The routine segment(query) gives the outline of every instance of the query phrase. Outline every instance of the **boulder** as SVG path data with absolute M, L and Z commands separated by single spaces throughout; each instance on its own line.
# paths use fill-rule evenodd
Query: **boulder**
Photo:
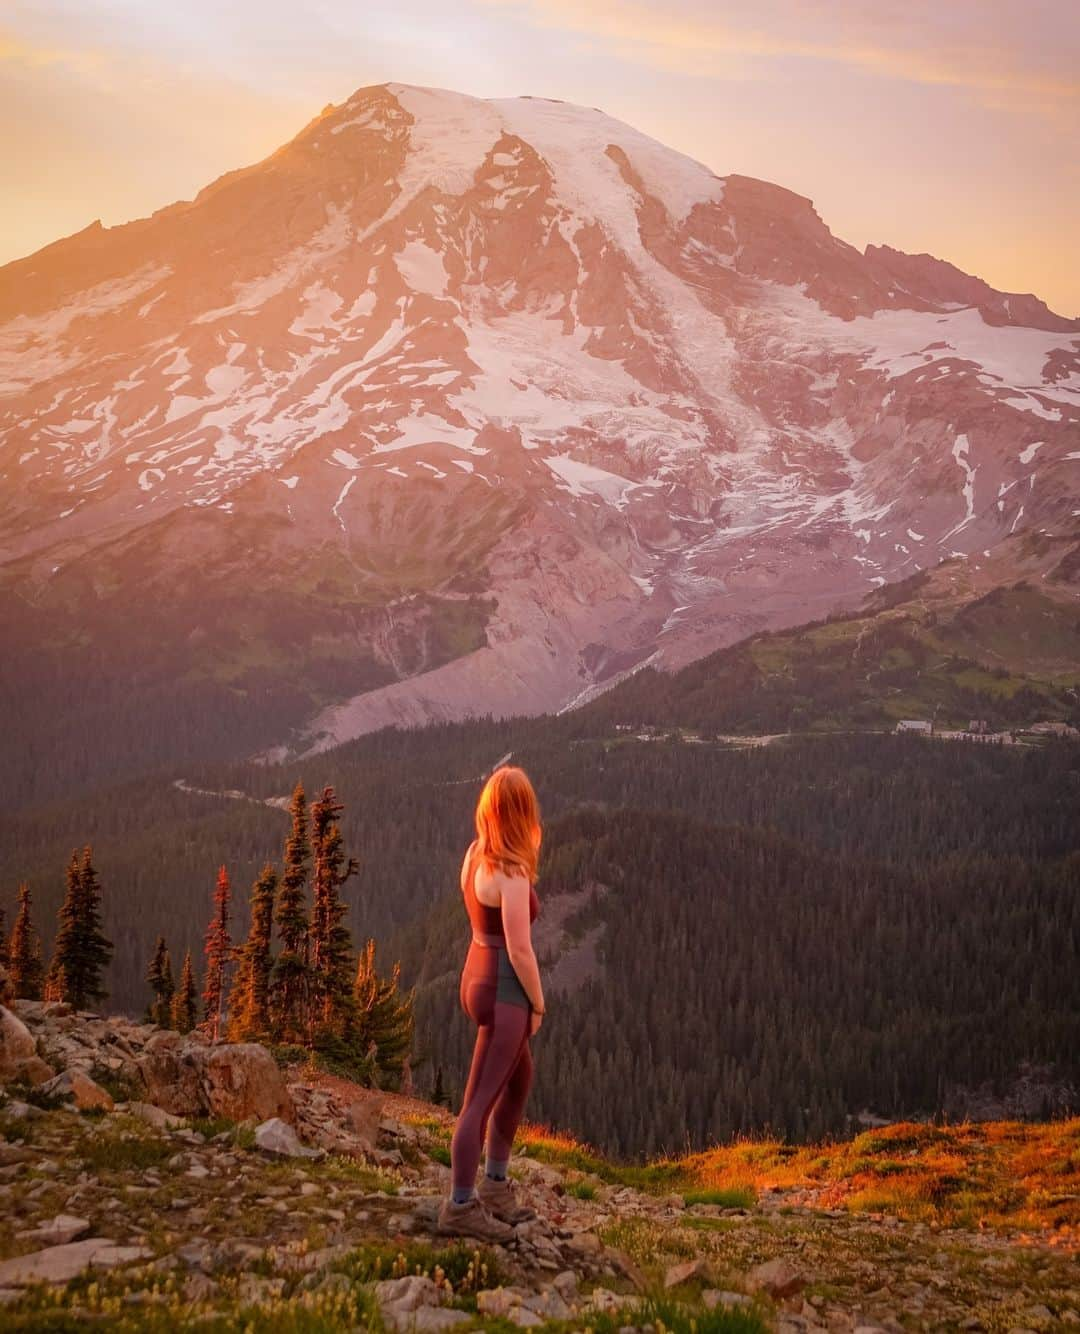
M 376 1147 L 380 1125 L 383 1119 L 384 1100 L 376 1096 L 362 1097 L 349 1105 L 346 1110 L 345 1117 L 348 1128 L 357 1138 L 363 1147 L 374 1149 Z
M 44 1246 L 64 1245 L 84 1237 L 91 1229 L 89 1220 L 62 1214 L 30 1230 L 18 1233 L 19 1240 L 38 1243 Z
M 785 1259 L 778 1257 L 753 1267 L 745 1277 L 745 1285 L 750 1292 L 762 1291 L 774 1298 L 781 1298 L 793 1295 L 805 1285 L 805 1281 L 800 1273 Z
M 258 1149 L 275 1156 L 317 1159 L 325 1156 L 321 1150 L 306 1147 L 301 1143 L 292 1127 L 279 1118 L 275 1117 L 262 1122 L 255 1130 L 255 1142 Z
M 86 1074 L 79 1070 L 66 1070 L 46 1082 L 42 1087 L 42 1091 L 50 1096 L 73 1100 L 78 1110 L 95 1110 L 112 1111 L 115 1105 L 111 1095 Z
M 380 1306 L 392 1305 L 400 1311 L 412 1311 L 423 1305 L 439 1305 L 443 1291 L 430 1277 L 419 1275 L 408 1275 L 400 1278 L 383 1280 L 374 1284 L 373 1292 Z
M 752 1304 L 749 1295 L 728 1290 L 711 1288 L 702 1290 L 701 1296 L 704 1306 L 709 1310 L 713 1310 L 719 1307 L 723 1309 L 731 1309 Z
M 183 1119 L 171 1114 L 152 1104 L 138 1101 L 133 1101 L 126 1104 L 123 1110 L 129 1115 L 158 1130 L 176 1129 L 182 1124 Z
M 135 1062 L 146 1091 L 145 1100 L 171 1114 L 180 1117 L 197 1117 L 205 1114 L 207 1109 L 203 1093 L 200 1064 L 194 1052 L 202 1056 L 202 1049 L 184 1050 L 178 1034 L 160 1033 L 149 1040 L 143 1053 Z
M 209 1045 L 203 1040 L 164 1031 L 153 1034 L 135 1063 L 146 1090 L 145 1101 L 178 1117 L 219 1116 L 238 1122 L 251 1118 L 261 1121 L 276 1117 L 291 1123 L 296 1115 L 281 1072 L 268 1050 L 254 1043 Z
M 35 1042 L 29 1030 L 20 1018 L 6 1007 L 0 1006 L 0 1080 L 11 1080 L 20 1078 L 24 1063 L 37 1055 Z
M 204 1053 L 206 1094 L 211 1114 L 239 1122 L 252 1116 L 260 1121 L 277 1118 L 290 1123 L 295 1120 L 295 1112 L 281 1070 L 268 1050 L 258 1043 L 213 1045 Z
M 670 1288 L 689 1281 L 695 1278 L 703 1278 L 707 1276 L 707 1266 L 704 1261 L 699 1258 L 675 1264 L 667 1268 L 664 1277 L 664 1288 Z
M 38 1283 L 64 1284 L 70 1281 L 88 1268 L 113 1268 L 152 1257 L 153 1252 L 145 1247 L 119 1245 L 107 1239 L 94 1238 L 56 1246 L 0 1262 L 0 1287 L 26 1287 Z

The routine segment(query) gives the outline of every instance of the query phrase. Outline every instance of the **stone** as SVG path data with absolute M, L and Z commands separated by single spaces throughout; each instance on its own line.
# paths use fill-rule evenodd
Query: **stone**
M 123 1246 L 106 1239 L 87 1239 L 34 1252 L 0 1263 L 0 1287 L 25 1287 L 38 1283 L 67 1283 L 88 1268 L 110 1269 L 152 1257 L 153 1251 L 141 1246 Z
M 255 1144 L 260 1150 L 275 1156 L 318 1159 L 324 1156 L 321 1150 L 306 1147 L 300 1141 L 292 1127 L 278 1117 L 273 1117 L 261 1123 L 255 1130 Z
M 134 1101 L 126 1104 L 125 1110 L 128 1115 L 132 1116 L 155 1129 L 174 1129 L 180 1127 L 183 1123 L 183 1118 L 173 1115 L 150 1103 Z
M 556 1275 L 552 1281 L 552 1285 L 568 1303 L 576 1297 L 578 1290 L 578 1276 L 573 1270 L 565 1269 Z
M 603 1248 L 602 1242 L 594 1233 L 586 1232 L 579 1232 L 572 1235 L 566 1242 L 566 1248 L 580 1255 L 597 1255 Z
M 603 1287 L 595 1287 L 584 1302 L 586 1307 L 602 1312 L 608 1312 L 616 1310 L 622 1306 L 636 1303 L 638 1299 L 635 1294 L 623 1293 L 618 1293 Z
M 470 1321 L 473 1317 L 470 1312 L 454 1308 L 425 1306 L 418 1309 L 403 1320 L 398 1319 L 394 1308 L 392 1317 L 396 1331 L 413 1329 L 423 1334 L 428 1330 L 434 1334 Z
M 746 1294 L 725 1290 L 711 1288 L 702 1290 L 701 1299 L 707 1310 L 712 1310 L 718 1307 L 725 1309 L 731 1309 L 752 1304 L 752 1299 Z
M 69 1215 L 62 1214 L 34 1228 L 18 1234 L 20 1240 L 40 1243 L 45 1246 L 61 1245 L 81 1239 L 90 1231 L 91 1225 L 88 1220 Z
M 360 1098 L 348 1106 L 345 1113 L 345 1120 L 349 1130 L 357 1137 L 363 1146 L 370 1148 L 376 1147 L 380 1124 L 383 1118 L 384 1100 L 375 1096 Z
M 374 1285 L 373 1292 L 380 1306 L 391 1305 L 401 1311 L 413 1311 L 424 1305 L 438 1305 L 441 1299 L 441 1289 L 431 1277 L 420 1275 L 408 1275 L 400 1278 L 377 1281 Z
M 706 1276 L 706 1266 L 704 1261 L 699 1258 L 679 1263 L 671 1266 L 666 1271 L 664 1277 L 664 1288 L 671 1288 L 694 1278 Z
M 182 1048 L 179 1034 L 163 1032 L 153 1036 L 147 1043 L 143 1054 L 137 1058 L 135 1063 L 146 1092 L 146 1101 L 179 1118 L 197 1117 L 206 1114 L 208 1109 L 202 1086 L 200 1063 L 195 1054 L 198 1049 L 187 1050 Z
M 280 1068 L 268 1050 L 257 1043 L 213 1045 L 204 1055 L 206 1094 L 210 1113 L 237 1122 L 252 1116 L 261 1121 L 277 1118 L 289 1123 L 295 1121 L 295 1110 Z
M 806 1284 L 799 1272 L 786 1260 L 779 1257 L 758 1265 L 751 1269 L 745 1278 L 746 1287 L 752 1292 L 762 1291 L 774 1298 L 784 1298 L 797 1292 Z
M 56 1073 L 54 1067 L 38 1056 L 32 1056 L 22 1061 L 18 1073 L 19 1082 L 29 1084 L 32 1088 L 37 1088 L 43 1085 L 54 1077 Z
M 68 1069 L 48 1081 L 42 1087 L 42 1091 L 50 1096 L 73 1100 L 78 1110 L 95 1110 L 112 1111 L 115 1104 L 110 1094 L 82 1071 Z
M 38 1060 L 35 1040 L 23 1020 L 5 1006 L 0 1006 L 0 1083 L 26 1079 L 25 1069 L 27 1062 Z

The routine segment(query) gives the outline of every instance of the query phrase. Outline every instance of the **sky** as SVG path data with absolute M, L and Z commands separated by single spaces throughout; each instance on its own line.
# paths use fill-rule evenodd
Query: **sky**
M 596 106 L 724 174 L 739 173 L 771 181 L 809 197 L 833 233 L 861 249 L 870 242 L 942 257 L 1005 291 L 1033 292 L 1061 314 L 1080 317 L 1080 7 L 1071 0 L 754 0 L 397 0 L 183 0 L 0 0 L 0 180 L 0 264 L 100 220 L 112 226 L 195 194 L 215 177 L 268 155 L 328 104 L 342 102 L 361 86 L 391 81 L 446 87 L 481 97 L 529 94 Z

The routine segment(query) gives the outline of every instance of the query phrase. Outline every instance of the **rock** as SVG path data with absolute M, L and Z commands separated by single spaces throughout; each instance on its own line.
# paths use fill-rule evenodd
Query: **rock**
M 349 1129 L 365 1147 L 372 1148 L 376 1147 L 380 1124 L 383 1118 L 384 1100 L 376 1096 L 359 1099 L 348 1106 L 345 1113 L 345 1121 Z
M 701 1294 L 703 1303 L 708 1311 L 718 1308 L 730 1309 L 751 1304 L 751 1298 L 746 1294 L 720 1289 L 704 1289 Z
M 697 1277 L 705 1277 L 707 1268 L 705 1262 L 699 1258 L 672 1265 L 666 1271 L 664 1277 L 664 1287 L 669 1288 L 673 1287 Z
M 426 1331 L 436 1332 L 455 1327 L 472 1319 L 471 1312 L 453 1308 L 424 1306 L 407 1315 L 405 1319 L 399 1319 L 394 1308 L 392 1318 L 395 1330 L 405 1330 L 414 1329 L 422 1334 Z
M 784 1258 L 777 1258 L 755 1266 L 745 1277 L 746 1287 L 752 1292 L 763 1291 L 773 1298 L 780 1298 L 792 1295 L 805 1286 L 805 1281 L 796 1269 Z
M 273 1117 L 256 1126 L 255 1141 L 257 1147 L 264 1152 L 277 1156 L 318 1159 L 324 1156 L 321 1150 L 306 1147 L 301 1143 L 292 1127 L 278 1117 Z
M 566 1242 L 566 1248 L 580 1255 L 597 1255 L 603 1248 L 601 1241 L 594 1233 L 586 1232 L 579 1232 L 572 1235 Z
M 277 1118 L 289 1123 L 295 1120 L 294 1106 L 285 1085 L 283 1074 L 269 1051 L 259 1044 L 245 1043 L 212 1046 L 205 1055 L 205 1076 L 206 1094 L 211 1114 L 235 1121 L 253 1117 L 260 1121 Z
M 38 1251 L 0 1263 L 0 1287 L 26 1287 L 38 1282 L 65 1284 L 89 1267 L 108 1269 L 150 1258 L 153 1253 L 148 1248 L 140 1246 L 122 1246 L 106 1239 L 87 1239 Z
M 204 1115 L 208 1109 L 202 1086 L 201 1064 L 194 1053 L 200 1049 L 194 1048 L 189 1051 L 182 1048 L 179 1034 L 163 1032 L 155 1035 L 147 1042 L 145 1050 L 135 1063 L 146 1091 L 146 1101 L 175 1116 L 184 1118 Z
M 36 1043 L 25 1023 L 15 1014 L 4 1006 L 0 1006 L 0 1083 L 22 1078 L 24 1063 L 37 1057 Z
M 175 1116 L 152 1104 L 138 1101 L 126 1103 L 125 1110 L 128 1115 L 132 1116 L 155 1129 L 174 1129 L 180 1127 L 183 1121 L 181 1117 Z
M 419 1275 L 408 1275 L 404 1277 L 379 1281 L 374 1284 L 373 1292 L 380 1306 L 392 1305 L 400 1311 L 413 1311 L 424 1305 L 438 1305 L 441 1299 L 442 1291 L 431 1277 Z
M 585 1307 L 602 1312 L 613 1312 L 622 1306 L 635 1304 L 638 1299 L 635 1294 L 623 1293 L 618 1293 L 603 1287 L 595 1287 L 583 1304 Z
M 82 1071 L 68 1069 L 48 1081 L 42 1087 L 42 1091 L 49 1096 L 73 1099 L 78 1110 L 96 1110 L 111 1111 L 114 1107 L 114 1101 L 110 1094 Z
M 37 1056 L 27 1058 L 21 1063 L 18 1073 L 18 1078 L 20 1082 L 28 1084 L 34 1088 L 38 1088 L 54 1077 L 56 1072 L 53 1066 Z
M 135 1065 L 146 1090 L 146 1101 L 178 1117 L 219 1116 L 235 1121 L 281 1119 L 291 1123 L 296 1115 L 280 1069 L 267 1049 L 255 1043 L 208 1045 L 205 1039 L 159 1031 L 149 1038 Z
M 90 1231 L 91 1225 L 88 1220 L 68 1215 L 61 1214 L 35 1228 L 18 1234 L 20 1240 L 36 1242 L 46 1246 L 64 1245 L 82 1238 Z
M 552 1281 L 552 1285 L 568 1303 L 576 1297 L 578 1290 L 578 1276 L 573 1270 L 567 1269 L 557 1274 Z

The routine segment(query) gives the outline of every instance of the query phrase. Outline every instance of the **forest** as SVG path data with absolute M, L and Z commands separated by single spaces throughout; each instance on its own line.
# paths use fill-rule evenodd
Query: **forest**
M 461 1096 L 472 1034 L 457 1005 L 457 978 L 469 939 L 457 875 L 482 777 L 508 752 L 533 775 L 547 822 L 537 891 L 542 902 L 573 892 L 581 903 L 566 925 L 571 935 L 597 934 L 600 970 L 576 989 L 553 997 L 536 1045 L 537 1075 L 529 1115 L 567 1128 L 612 1152 L 632 1154 L 706 1144 L 739 1131 L 773 1129 L 799 1139 L 846 1131 L 849 1115 L 867 1106 L 880 1115 L 932 1114 L 951 1082 L 1007 1081 L 1025 1060 L 1046 1064 L 1080 1084 L 1080 748 L 1069 742 L 1007 748 L 886 735 L 826 735 L 751 749 L 661 737 L 644 741 L 590 721 L 587 711 L 554 719 L 473 722 L 374 734 L 322 755 L 283 766 L 204 766 L 185 774 L 186 791 L 170 775 L 152 776 L 96 795 L 0 817 L 1 902 L 11 923 L 18 880 L 31 882 L 41 935 L 49 938 L 62 896 L 66 851 L 93 838 L 105 928 L 116 949 L 107 975 L 108 1005 L 137 1012 L 150 1001 L 144 976 L 159 933 L 178 957 L 200 949 L 221 864 L 237 886 L 249 886 L 288 833 L 288 797 L 298 780 L 313 792 L 332 782 L 343 806 L 341 836 L 359 868 L 342 891 L 348 927 L 357 939 L 375 938 L 384 970 L 400 960 L 402 988 L 415 990 L 414 1080 L 421 1092 L 432 1089 L 438 1072 L 452 1104 Z

